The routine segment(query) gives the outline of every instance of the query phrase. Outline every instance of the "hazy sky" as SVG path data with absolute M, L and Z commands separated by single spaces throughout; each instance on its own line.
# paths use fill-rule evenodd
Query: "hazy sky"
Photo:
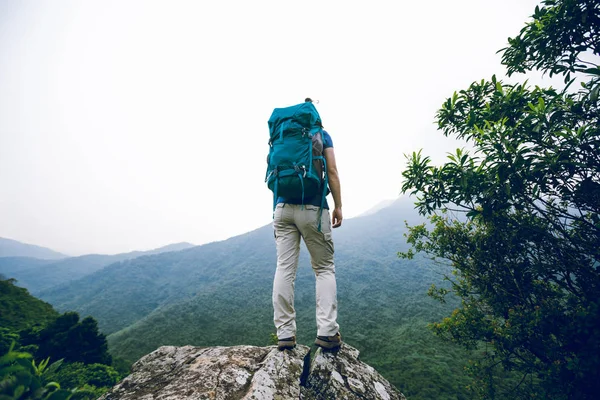
M 476 80 L 505 75 L 497 51 L 523 27 L 539 1 L 528 0 L 334 1 L 44 1 L 0 0 L 0 236 L 47 247 L 72 255 L 146 250 L 182 240 L 199 244 L 234 236 L 271 222 L 273 196 L 264 183 L 268 136 L 267 121 L 273 109 L 298 103 L 308 96 L 320 101 L 317 107 L 333 139 L 342 184 L 344 217 L 356 216 L 382 200 L 398 196 L 405 154 L 421 148 L 439 162 L 458 145 L 437 133 L 433 116 L 447 96 Z

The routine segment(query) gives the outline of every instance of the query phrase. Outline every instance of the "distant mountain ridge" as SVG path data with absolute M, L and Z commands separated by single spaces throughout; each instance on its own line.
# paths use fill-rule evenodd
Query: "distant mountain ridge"
M 130 254 L 149 255 L 158 254 L 167 252 L 171 252 L 183 250 L 197 246 L 193 244 L 188 242 L 178 242 L 180 243 L 175 243 L 160 247 L 156 249 L 145 251 L 136 251 L 129 253 L 125 254 Z
M 176 251 L 116 260 L 72 281 L 70 276 L 61 283 L 39 291 L 38 297 L 50 303 L 59 311 L 75 311 L 84 316 L 90 315 L 98 321 L 101 330 L 108 335 L 110 351 L 114 356 L 133 361 L 163 345 L 224 346 L 246 345 L 267 346 L 273 331 L 271 293 L 276 257 L 272 223 L 249 232 L 221 241 Z M 333 231 L 338 289 L 339 321 L 344 341 L 360 350 L 362 360 L 375 368 L 409 398 L 416 400 L 470 398 L 464 387 L 470 382 L 463 371 L 468 361 L 465 351 L 450 343 L 441 343 L 426 327 L 427 323 L 439 320 L 450 313 L 457 304 L 451 297 L 445 305 L 428 298 L 426 293 L 432 283 L 443 287 L 442 275 L 448 272 L 448 266 L 419 257 L 412 261 L 398 259 L 397 252 L 407 250 L 405 220 L 412 226 L 422 222 L 409 197 L 401 197 L 388 206 L 369 214 L 345 220 L 342 227 Z M 296 287 L 297 339 L 300 344 L 311 345 L 316 334 L 314 276 L 304 244 L 301 249 Z M 31 271 L 50 270 L 46 260 L 16 259 L 16 262 L 34 262 L 38 265 Z
M 218 293 L 224 286 L 252 284 L 254 288 L 271 287 L 276 260 L 272 226 L 270 224 L 249 232 L 223 241 L 211 243 L 177 252 L 127 260 L 121 260 L 76 281 L 41 291 L 40 297 L 50 302 L 60 310 L 76 310 L 85 315 L 89 313 L 97 318 L 103 331 L 109 334 L 127 327 L 152 312 L 183 301 L 187 301 L 214 291 Z M 414 222 L 421 220 L 412 209 L 412 203 L 403 198 L 368 216 L 345 220 L 342 228 L 334 231 L 334 240 L 336 248 L 336 265 L 345 264 L 352 253 L 361 261 L 353 263 L 358 267 L 367 265 L 383 267 L 382 263 L 401 263 L 395 252 L 405 247 L 403 235 L 405 230 L 403 217 Z M 299 271 L 299 279 L 312 279 L 311 268 Z M 303 245 L 301 253 L 301 265 L 309 265 L 307 253 Z M 136 312 L 131 312 L 133 303 L 137 305 Z M 233 304 L 237 299 L 229 299 Z
M 362 217 L 370 215 L 375 213 L 387 207 L 391 206 L 394 202 L 398 201 L 398 198 L 394 199 L 389 199 L 383 200 L 376 204 L 374 206 L 360 214 L 356 217 Z
M 0 236 L 0 257 L 28 257 L 42 259 L 54 260 L 67 258 L 69 256 L 44 247 L 20 242 L 12 239 L 2 238 Z
M 66 258 L 59 260 L 44 260 L 28 257 L 6 257 L 0 258 L 0 273 L 7 277 L 16 279 L 19 285 L 27 288 L 32 294 L 37 295 L 40 291 L 51 288 L 54 286 L 75 280 L 95 272 L 110 264 L 143 256 L 150 256 L 167 252 L 179 251 L 195 246 L 186 242 L 181 242 L 146 251 L 136 251 L 113 255 L 93 254 Z
M 225 346 L 245 345 L 266 346 L 273 331 L 271 294 L 276 257 L 272 223 L 252 231 L 224 240 L 179 251 L 135 258 L 114 263 L 80 279 L 42 291 L 39 296 L 60 311 L 72 310 L 96 318 L 103 333 L 107 334 L 112 355 L 133 361 L 162 345 Z M 339 306 L 339 321 L 344 341 L 361 350 L 362 359 L 374 367 L 412 399 L 456 399 L 459 391 L 463 394 L 465 357 L 463 351 L 450 344 L 442 343 L 426 328 L 427 323 L 439 320 L 450 313 L 455 305 L 451 298 L 445 305 L 428 298 L 426 293 L 432 283 L 443 287 L 442 273 L 447 272 L 447 266 L 434 264 L 423 258 L 409 261 L 398 258 L 397 252 L 407 250 L 405 220 L 412 226 L 422 222 L 409 197 L 403 197 L 374 213 L 345 220 L 342 227 L 333 231 Z M 316 334 L 315 317 L 315 280 L 306 249 L 302 244 L 296 286 L 297 339 L 300 344 L 311 345 Z

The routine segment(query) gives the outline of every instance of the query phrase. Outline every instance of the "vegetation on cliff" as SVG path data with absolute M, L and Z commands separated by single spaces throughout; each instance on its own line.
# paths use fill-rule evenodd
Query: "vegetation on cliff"
M 501 53 L 509 74 L 537 70 L 550 75 L 563 75 L 566 86 L 563 90 L 504 83 L 494 77 L 478 82 L 456 93 L 444 103 L 437 116 L 438 125 L 444 135 L 466 140 L 472 151 L 458 150 L 440 167 L 432 166 L 428 158 L 417 152 L 409 157 L 403 190 L 417 195 L 419 212 L 430 216 L 430 226 L 417 225 L 410 228 L 409 241 L 414 248 L 403 254 L 410 258 L 416 250 L 452 264 L 453 272 L 447 276 L 450 288 L 432 288 L 431 295 L 443 302 L 450 292 L 460 297 L 462 305 L 448 317 L 433 325 L 433 331 L 442 337 L 470 348 L 485 348 L 484 358 L 472 366 L 479 395 L 486 398 L 515 398 L 596 399 L 600 388 L 600 245 L 600 109 L 599 105 L 600 71 L 597 61 L 600 54 L 600 2 L 596 0 L 545 0 L 535 11 L 533 18 Z M 520 378 L 515 384 L 503 388 L 494 372 L 500 366 Z

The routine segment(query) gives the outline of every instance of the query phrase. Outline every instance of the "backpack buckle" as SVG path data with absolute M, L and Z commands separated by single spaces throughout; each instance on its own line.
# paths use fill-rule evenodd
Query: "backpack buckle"
M 278 167 L 275 167 L 274 169 L 270 171 L 270 172 L 265 179 L 265 182 L 269 182 L 267 181 L 272 177 L 270 176 L 277 177 L 278 175 Z
M 302 177 L 305 178 L 306 176 L 307 171 L 305 166 L 304 165 L 300 166 L 299 165 L 295 165 L 294 168 L 295 172 L 300 173 L 302 173 Z

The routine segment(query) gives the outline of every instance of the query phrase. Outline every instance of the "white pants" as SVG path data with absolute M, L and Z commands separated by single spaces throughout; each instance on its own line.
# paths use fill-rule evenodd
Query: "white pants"
M 334 247 L 331 232 L 331 223 L 328 209 L 323 209 L 321 220 L 321 232 L 318 231 L 318 218 L 319 207 L 308 205 L 277 204 L 274 216 L 274 224 L 277 252 L 277 267 L 274 279 L 273 290 L 274 323 L 277 330 L 277 336 L 281 339 L 296 336 L 296 327 L 294 303 L 294 289 L 300 249 L 300 238 L 302 237 L 310 254 L 312 266 L 316 276 L 316 308 L 317 336 L 334 336 L 340 328 L 337 322 L 337 293 L 334 260 Z

